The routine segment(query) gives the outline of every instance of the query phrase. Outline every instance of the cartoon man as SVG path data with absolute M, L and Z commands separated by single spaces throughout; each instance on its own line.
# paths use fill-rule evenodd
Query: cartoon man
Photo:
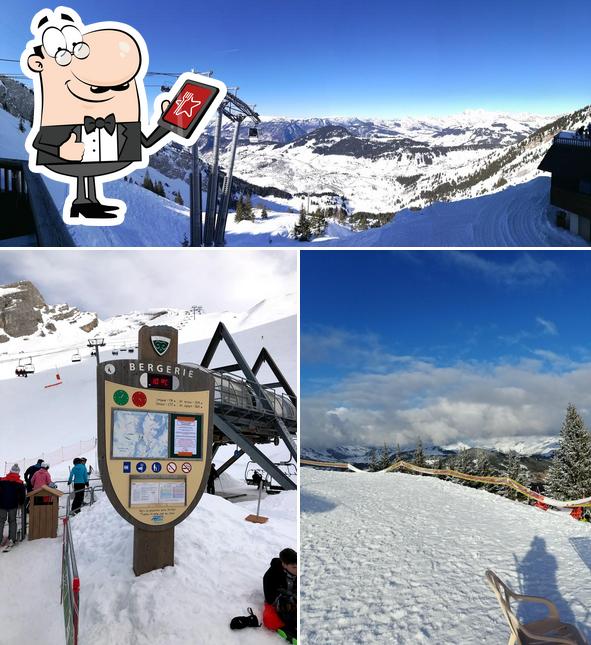
M 161 101 L 160 125 L 147 123 L 147 101 L 143 80 L 147 70 L 148 58 L 146 45 L 139 33 L 127 25 L 113 22 L 104 22 L 84 26 L 75 11 L 59 6 L 54 12 L 43 10 L 34 17 L 31 27 L 34 39 L 29 42 L 21 59 L 22 69 L 34 80 L 35 102 L 35 120 L 26 145 L 29 152 L 31 169 L 70 184 L 70 194 L 64 207 L 64 220 L 69 224 L 112 225 L 123 221 L 126 205 L 118 200 L 104 200 L 101 183 L 122 177 L 129 172 L 147 165 L 149 156 L 143 151 L 155 152 L 172 138 L 187 146 L 194 143 L 225 95 L 225 85 L 213 79 L 204 79 L 219 89 L 207 106 L 198 129 L 190 132 L 190 137 L 162 119 L 171 101 Z M 192 74 L 191 79 L 203 79 Z

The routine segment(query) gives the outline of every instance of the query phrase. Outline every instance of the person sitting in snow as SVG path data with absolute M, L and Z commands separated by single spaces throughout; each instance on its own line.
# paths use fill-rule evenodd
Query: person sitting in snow
M 290 548 L 285 548 L 280 553 L 278 558 L 273 558 L 268 569 L 263 578 L 263 585 L 265 600 L 263 614 L 263 624 L 268 628 L 275 631 L 281 630 L 289 637 L 295 638 L 297 631 L 297 552 Z
M 0 479 L 0 539 L 2 546 L 8 549 L 12 547 L 16 541 L 17 526 L 16 517 L 18 507 L 24 504 L 26 496 L 26 488 L 24 483 L 20 478 L 20 469 L 18 464 L 14 464 L 6 477 Z M 9 533 L 7 540 L 3 539 L 4 524 L 8 519 Z

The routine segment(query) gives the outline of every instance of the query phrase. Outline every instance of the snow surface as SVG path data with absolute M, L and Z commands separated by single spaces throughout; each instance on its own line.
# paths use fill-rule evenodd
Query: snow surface
M 274 496 L 263 495 L 260 513 L 270 518 L 264 526 L 247 522 L 243 518 L 257 510 L 254 488 L 246 486 L 244 478 L 249 458 L 243 455 L 216 482 L 216 496 L 205 494 L 194 512 L 175 529 L 175 566 L 136 577 L 132 571 L 133 528 L 118 515 L 101 492 L 95 505 L 85 508 L 71 522 L 81 586 L 80 645 L 138 645 L 146 643 L 190 643 L 251 645 L 277 642 L 278 637 L 264 628 L 232 632 L 228 625 L 233 616 L 246 615 L 249 605 L 261 619 L 263 599 L 262 578 L 271 560 L 285 547 L 297 548 L 297 491 L 287 491 Z M 50 361 L 57 361 L 64 385 L 46 390 L 43 385 L 54 377 L 50 371 L 37 373 L 27 379 L 9 378 L 0 381 L 3 416 L 0 447 L 0 466 L 19 455 L 36 458 L 40 453 L 92 437 L 96 430 L 95 358 L 69 364 L 69 350 L 52 354 Z M 0 644 L 42 641 L 51 645 L 64 643 L 63 613 L 59 601 L 61 538 L 19 543 L 9 554 L 0 554 L 2 589 L 0 593 Z M 243 312 L 198 316 L 180 331 L 179 359 L 199 363 L 219 318 L 228 323 L 239 347 L 251 365 L 264 343 L 290 383 L 295 386 L 297 370 L 295 300 L 293 296 L 266 300 Z M 110 326 L 129 338 L 143 319 L 141 314 L 110 318 Z M 289 459 L 287 446 L 261 445 L 261 450 L 275 462 Z M 71 464 L 69 460 L 51 464 L 50 472 L 55 481 L 66 479 Z M 213 460 L 219 466 L 233 454 L 235 445 L 221 446 Z M 230 363 L 229 351 L 221 345 L 212 366 Z M 35 344 L 42 358 L 46 339 L 33 337 L 27 342 Z M 84 454 L 92 465 L 97 465 L 96 449 L 88 449 Z M 156 321 L 174 322 L 175 310 Z M 260 376 L 265 383 L 273 378 L 261 369 Z M 73 343 L 64 331 L 60 342 Z M 230 501 L 223 496 L 241 495 Z M 62 482 L 59 489 L 68 490 Z
M 562 620 L 576 624 L 589 639 L 591 626 L 588 609 L 591 599 L 591 531 L 589 524 L 576 522 L 565 513 L 540 510 L 487 492 L 432 478 L 401 474 L 338 473 L 304 468 L 301 474 L 301 633 L 305 644 L 337 642 L 364 643 L 450 643 L 500 645 L 508 642 L 509 630 L 494 595 L 483 577 L 489 567 L 516 592 L 547 597 L 557 604 Z M 542 617 L 529 607 L 519 616 L 526 621 Z
M 549 217 L 549 206 L 550 178 L 540 177 L 489 195 L 454 202 L 436 203 L 420 211 L 404 210 L 397 214 L 392 221 L 382 227 L 347 235 L 340 239 L 318 242 L 318 245 L 336 246 L 383 247 L 433 247 L 438 246 L 461 247 L 515 246 L 526 247 L 549 246 L 588 246 L 583 239 L 553 225 Z

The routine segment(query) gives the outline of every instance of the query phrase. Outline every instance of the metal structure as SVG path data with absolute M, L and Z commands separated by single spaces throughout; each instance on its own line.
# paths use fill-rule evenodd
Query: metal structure
M 100 363 L 100 347 L 104 347 L 106 343 L 103 338 L 94 338 L 88 340 L 87 345 L 91 349 L 93 354 L 96 357 L 97 365 Z
M 61 602 L 63 606 L 66 638 L 67 645 L 77 645 L 78 639 L 79 597 L 80 585 L 71 531 L 67 516 L 63 521 L 62 567 L 61 582 Z
M 218 468 L 218 472 L 222 472 L 245 453 L 284 489 L 296 489 L 296 484 L 278 465 L 274 463 L 258 448 L 256 444 L 285 442 L 293 460 L 297 461 L 295 438 L 297 430 L 297 397 L 267 350 L 263 348 L 251 368 L 224 324 L 220 322 L 199 365 L 212 371 L 215 379 L 214 448 L 232 442 L 239 448 L 236 454 Z M 214 368 L 210 367 L 217 351 L 223 341 L 237 363 Z M 264 386 L 256 376 L 263 364 L 267 364 L 277 381 Z M 285 393 L 275 392 L 281 387 Z M 242 371 L 243 377 L 237 376 Z
M 240 127 L 247 118 L 255 125 L 261 122 L 257 112 L 245 102 L 238 98 L 236 94 L 237 88 L 233 88 L 233 92 L 228 93 L 218 112 L 214 133 L 213 148 L 213 158 L 208 180 L 207 191 L 207 199 L 205 213 L 205 222 L 202 222 L 201 187 L 201 176 L 199 164 L 197 144 L 193 147 L 193 165 L 191 183 L 191 246 L 223 246 L 225 242 L 225 231 L 230 200 L 234 166 L 240 131 Z M 230 151 L 230 159 L 228 169 L 224 175 L 220 195 L 219 188 L 221 170 L 219 163 L 221 140 L 222 122 L 223 116 L 235 124 Z

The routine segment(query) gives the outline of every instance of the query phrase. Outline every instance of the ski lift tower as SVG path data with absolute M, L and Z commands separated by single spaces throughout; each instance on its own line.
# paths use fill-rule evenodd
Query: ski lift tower
M 92 349 L 95 353 L 96 357 L 97 365 L 100 363 L 99 348 L 105 346 L 105 342 L 104 338 L 91 338 L 93 339 L 88 339 L 87 346 Z
M 213 159 L 208 183 L 205 221 L 203 229 L 203 246 L 223 246 L 233 175 L 233 171 L 241 124 L 248 118 L 256 125 L 260 122 L 259 114 L 249 105 L 237 97 L 237 88 L 230 88 L 218 112 L 214 135 L 213 148 Z M 230 152 L 229 166 L 225 175 L 220 198 L 218 198 L 219 157 L 220 153 L 222 121 L 223 116 L 234 123 L 234 129 Z M 198 246 L 201 238 L 198 234 L 192 235 L 191 246 Z M 199 220 L 199 230 L 200 228 L 200 213 L 195 213 L 192 206 L 192 215 L 193 221 Z M 194 189 L 193 195 L 200 198 L 200 193 L 196 194 Z M 200 206 L 194 198 L 195 208 Z

